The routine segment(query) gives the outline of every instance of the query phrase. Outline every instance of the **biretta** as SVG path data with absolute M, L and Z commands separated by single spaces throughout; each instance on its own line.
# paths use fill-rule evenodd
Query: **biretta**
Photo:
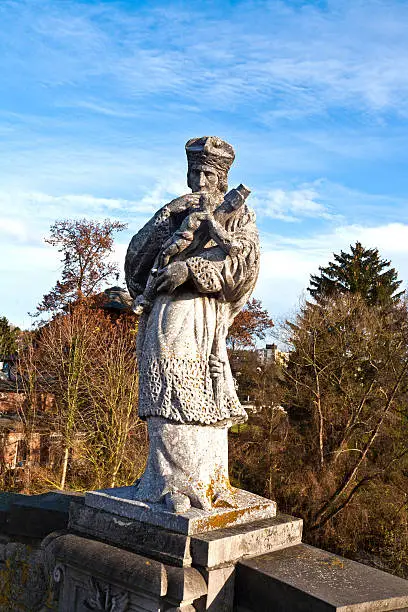
M 205 136 L 203 137 L 190 139 L 185 146 L 189 167 L 192 165 L 207 165 L 213 167 L 217 170 L 223 172 L 228 172 L 235 158 L 234 148 L 228 143 L 215 136 Z

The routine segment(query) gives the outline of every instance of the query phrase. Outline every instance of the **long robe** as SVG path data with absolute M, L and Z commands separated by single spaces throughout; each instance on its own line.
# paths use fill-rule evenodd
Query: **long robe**
M 241 246 L 237 255 L 230 256 L 213 243 L 194 245 L 177 257 L 187 263 L 191 278 L 171 294 L 158 294 L 153 303 L 151 311 L 142 315 L 139 325 L 137 348 L 139 368 L 139 415 L 143 418 L 158 416 L 179 423 L 213 424 L 226 422 L 241 422 L 248 418 L 238 399 L 228 360 L 225 340 L 229 326 L 252 292 L 257 279 L 259 268 L 259 240 L 254 213 L 245 205 L 230 216 L 224 228 L 233 235 L 233 240 Z M 164 243 L 180 226 L 188 211 L 172 215 L 165 205 L 133 238 L 128 249 L 125 266 L 127 284 L 133 299 L 143 293 L 151 268 Z M 216 401 L 209 365 L 209 357 L 217 345 L 217 356 L 225 363 L 221 384 L 221 401 Z

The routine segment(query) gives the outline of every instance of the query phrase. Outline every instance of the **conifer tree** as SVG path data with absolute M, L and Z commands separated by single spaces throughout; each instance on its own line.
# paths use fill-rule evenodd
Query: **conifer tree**
M 10 324 L 7 318 L 4 316 L 0 318 L 0 358 L 10 355 L 16 352 L 17 348 L 16 342 L 18 334 L 20 330 Z
M 328 267 L 319 267 L 320 275 L 311 275 L 310 285 L 308 289 L 309 293 L 318 301 L 323 298 L 332 296 L 341 293 L 359 294 L 368 305 L 385 305 L 399 300 L 404 293 L 403 291 L 397 292 L 402 282 L 398 280 L 396 268 L 390 268 L 391 262 L 380 257 L 378 249 L 374 248 L 368 249 L 364 248 L 360 242 L 356 242 L 355 246 L 350 245 L 351 253 L 343 251 L 339 254 L 334 254 L 334 262 L 330 261 Z

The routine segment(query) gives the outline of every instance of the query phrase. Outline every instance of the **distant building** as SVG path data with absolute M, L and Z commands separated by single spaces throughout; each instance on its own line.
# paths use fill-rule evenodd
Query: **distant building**
M 281 365 L 286 365 L 289 358 L 289 352 L 280 351 L 275 343 L 270 344 L 266 344 L 265 348 L 259 349 L 257 350 L 258 358 L 259 362 L 263 365 L 267 365 L 273 363 Z
M 26 399 L 24 391 L 14 381 L 9 379 L 9 371 L 0 372 L 0 470 L 11 470 L 37 465 L 51 465 L 60 452 L 61 444 L 61 436 L 50 434 L 48 421 L 52 412 L 53 404 L 52 396 L 47 395 L 41 396 L 38 408 L 39 423 L 35 431 L 31 433 L 29 443 L 28 441 L 23 423 L 24 407 Z

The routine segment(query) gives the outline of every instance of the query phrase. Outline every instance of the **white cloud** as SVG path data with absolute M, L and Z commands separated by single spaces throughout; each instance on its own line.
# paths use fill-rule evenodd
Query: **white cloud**
M 42 296 L 53 286 L 59 275 L 61 267 L 59 256 L 56 250 L 41 244 L 34 246 L 9 242 L 3 249 L 3 255 L 0 259 L 0 279 L 1 313 L 13 323 L 25 328 L 30 328 L 32 321 L 27 312 L 34 312 L 37 304 L 41 301 Z
M 294 187 L 292 182 L 287 186 L 273 186 L 269 189 L 256 191 L 251 201 L 258 214 L 261 223 L 267 222 L 269 218 L 289 222 L 305 222 L 319 219 L 328 221 L 341 228 L 348 219 L 348 225 L 362 226 L 369 218 L 371 226 L 377 226 L 393 222 L 397 219 L 404 223 L 408 221 L 408 202 L 406 197 L 377 193 L 368 193 L 320 178 L 308 183 L 304 183 Z
M 88 194 L 71 194 L 57 195 L 34 191 L 22 191 L 11 189 L 7 191 L 0 191 L 0 233 L 4 240 L 16 238 L 20 241 L 25 242 L 33 241 L 38 242 L 49 231 L 49 225 L 58 219 L 67 218 L 95 218 L 100 219 L 106 217 L 120 218 L 134 225 L 142 223 L 161 206 L 178 195 L 188 191 L 184 181 L 178 180 L 177 177 L 166 180 L 159 178 L 151 189 L 144 191 L 139 197 L 132 200 L 124 198 L 109 198 L 99 197 Z
M 21 242 L 26 240 L 28 235 L 28 231 L 26 226 L 21 220 L 14 218 L 0 217 L 0 236 L 3 241 L 10 239 L 16 239 Z
M 111 117 L 128 118 L 136 118 L 141 114 L 134 110 L 126 108 L 119 104 L 103 104 L 89 100 L 75 100 L 70 104 L 65 102 L 64 106 L 86 109 L 86 110 Z
M 286 190 L 279 188 L 272 189 L 264 193 L 258 193 L 256 197 L 254 205 L 256 209 L 260 214 L 271 218 L 289 222 L 297 222 L 306 217 L 331 219 L 333 216 L 325 205 L 319 201 L 320 197 L 318 192 L 313 186 L 306 186 L 296 189 Z
M 190 190 L 186 187 L 186 181 L 169 178 L 171 179 L 159 179 L 155 186 L 142 197 L 138 203 L 138 209 L 142 212 L 154 212 L 170 200 L 178 196 L 189 192 Z
M 383 225 L 367 227 L 355 224 L 351 225 L 344 225 L 337 227 L 330 232 L 325 234 L 317 235 L 313 234 L 306 237 L 288 237 L 276 236 L 271 239 L 276 238 L 277 245 L 285 248 L 289 246 L 305 253 L 305 252 L 319 256 L 323 253 L 330 252 L 335 252 L 342 248 L 345 250 L 352 244 L 359 240 L 366 248 L 375 247 L 379 249 L 380 253 L 384 256 L 404 256 L 408 253 L 408 224 L 395 222 Z M 408 259 L 403 269 L 408 272 Z M 408 279 L 408 273 L 404 276 Z
M 35 191 L 29 192 L 14 190 L 0 191 L 0 237 L 4 254 L 0 261 L 0 280 L 2 303 L 2 313 L 15 323 L 25 326 L 30 325 L 30 319 L 26 316 L 27 311 L 34 311 L 41 298 L 54 284 L 59 276 L 61 269 L 60 256 L 55 248 L 45 244 L 42 239 L 49 233 L 50 225 L 58 219 L 67 218 L 91 218 L 100 220 L 106 217 L 119 218 L 129 222 L 129 229 L 119 236 L 110 260 L 118 263 L 122 271 L 128 242 L 118 242 L 130 238 L 152 215 L 161 206 L 178 195 L 188 191 L 178 172 L 173 172 L 168 180 L 159 178 L 151 189 L 142 192 L 139 198 L 132 200 L 121 198 L 104 198 L 86 194 L 73 194 L 57 195 Z M 119 282 L 124 282 L 123 273 Z

